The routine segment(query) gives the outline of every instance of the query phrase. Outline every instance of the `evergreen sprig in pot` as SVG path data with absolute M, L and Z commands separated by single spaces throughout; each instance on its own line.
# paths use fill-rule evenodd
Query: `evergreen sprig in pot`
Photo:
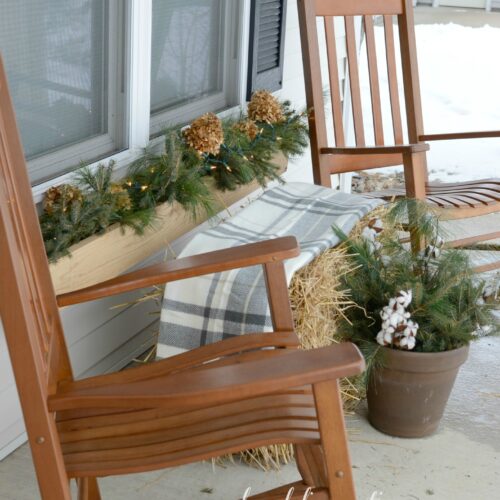
M 467 359 L 470 341 L 485 332 L 492 333 L 495 328 L 494 311 L 498 306 L 498 283 L 487 283 L 475 275 L 467 253 L 456 249 L 446 248 L 440 229 L 439 219 L 425 204 L 405 199 L 382 209 L 380 217 L 371 219 L 361 233 L 350 237 L 334 228 L 348 249 L 354 270 L 343 277 L 343 284 L 350 292 L 353 305 L 346 310 L 341 330 L 342 335 L 359 346 L 367 360 L 366 382 L 369 420 L 374 427 L 387 434 L 402 437 L 423 437 L 434 433 L 438 427 L 460 367 Z M 410 245 L 409 233 L 419 245 Z

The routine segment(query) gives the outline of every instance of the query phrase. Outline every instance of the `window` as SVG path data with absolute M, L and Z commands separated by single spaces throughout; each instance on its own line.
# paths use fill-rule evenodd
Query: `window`
M 242 85 L 245 49 L 243 35 L 244 13 L 249 11 L 249 0 L 0 0 L 0 48 L 5 64 L 32 183 L 39 185 L 34 191 L 37 197 L 54 182 L 65 182 L 64 178 L 53 180 L 75 169 L 81 162 L 92 163 L 111 157 L 118 160 L 118 167 L 125 167 L 145 145 L 167 125 L 186 123 L 204 112 L 222 110 L 240 103 L 244 95 Z
M 184 123 L 205 112 L 219 110 L 235 103 L 234 98 L 230 95 L 231 85 L 229 78 L 234 73 L 231 68 L 234 62 L 228 49 L 231 48 L 231 32 L 235 27 L 233 21 L 238 2 L 230 2 L 226 0 L 153 0 L 151 63 L 151 133 L 159 132 L 163 126 L 175 123 Z
M 39 182 L 73 167 L 82 160 L 90 160 L 107 154 L 120 146 L 119 133 L 116 127 L 118 114 L 117 105 L 116 39 L 108 36 L 111 16 L 116 20 L 120 13 L 114 3 L 100 0 L 21 0 L 16 2 L 2 1 L 0 21 L 0 49 L 4 57 L 26 157 L 29 161 L 31 182 Z

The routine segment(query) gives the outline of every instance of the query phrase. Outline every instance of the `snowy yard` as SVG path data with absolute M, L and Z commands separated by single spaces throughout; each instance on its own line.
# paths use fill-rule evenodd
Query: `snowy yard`
M 474 28 L 451 24 L 416 25 L 416 32 L 425 132 L 430 133 L 461 132 L 500 129 L 500 60 L 498 54 L 500 43 L 500 29 L 488 26 Z M 428 156 L 430 179 L 451 182 L 498 177 L 500 160 L 500 138 L 476 140 L 433 142 Z M 383 27 L 376 27 L 376 37 L 380 75 L 386 79 L 382 88 L 382 99 L 384 115 L 384 130 L 388 144 L 393 142 L 386 74 Z M 366 58 L 366 48 L 361 51 L 363 60 L 361 76 L 364 109 L 370 110 L 370 96 Z M 374 139 L 370 132 L 369 113 L 365 112 L 365 124 L 367 132 L 367 144 Z

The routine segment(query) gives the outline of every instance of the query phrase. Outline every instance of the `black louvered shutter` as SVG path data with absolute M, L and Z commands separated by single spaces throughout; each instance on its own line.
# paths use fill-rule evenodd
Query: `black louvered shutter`
M 252 0 L 251 7 L 251 13 L 248 81 L 247 97 L 248 101 L 255 90 L 264 89 L 271 91 L 282 89 L 285 30 L 286 8 L 287 0 Z

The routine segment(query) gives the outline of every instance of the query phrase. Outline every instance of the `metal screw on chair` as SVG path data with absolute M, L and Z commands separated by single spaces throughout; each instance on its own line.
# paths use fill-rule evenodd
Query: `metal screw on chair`
M 45 443 L 45 438 L 42 436 L 40 436 L 36 438 L 36 443 L 40 445 Z
M 337 478 L 343 478 L 344 476 L 344 472 L 340 470 L 338 472 L 337 470 L 335 474 Z

